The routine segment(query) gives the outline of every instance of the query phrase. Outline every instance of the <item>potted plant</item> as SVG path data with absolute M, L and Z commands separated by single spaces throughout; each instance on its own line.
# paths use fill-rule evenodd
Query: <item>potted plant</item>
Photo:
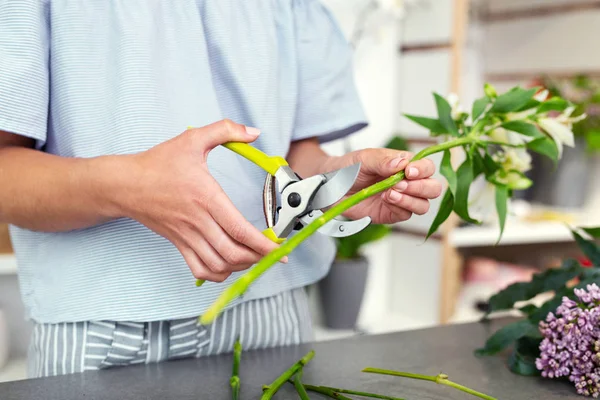
M 356 234 L 348 237 L 336 238 L 337 252 L 336 257 L 327 276 L 318 283 L 325 326 L 332 329 L 354 329 L 357 321 L 364 294 L 369 267 L 369 262 L 362 252 L 363 246 L 381 239 L 390 234 L 391 228 L 385 225 L 372 224 Z M 405 140 L 399 136 L 394 136 L 385 147 L 397 150 L 407 150 L 407 144 Z

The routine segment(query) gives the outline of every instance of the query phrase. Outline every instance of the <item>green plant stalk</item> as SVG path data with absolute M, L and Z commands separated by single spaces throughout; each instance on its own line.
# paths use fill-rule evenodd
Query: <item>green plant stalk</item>
M 310 399 L 302 382 L 303 369 L 300 369 L 295 375 L 293 381 L 293 383 L 299 396 L 302 400 L 310 400 Z
M 263 386 L 264 391 L 261 400 L 269 400 L 279 389 L 283 385 L 314 357 L 315 352 L 312 350 L 308 353 L 293 365 L 269 385 L 265 387 Z
M 315 389 L 324 391 L 319 393 L 325 394 L 324 392 L 335 394 L 349 394 L 358 396 L 367 397 L 386 400 L 404 400 L 406 399 L 372 393 L 356 391 L 352 390 L 337 388 L 330 387 L 326 386 L 317 386 L 299 383 L 303 386 L 303 389 L 311 391 L 315 391 Z M 295 385 L 297 390 L 296 381 L 298 374 L 294 377 L 294 381 L 290 380 L 289 382 Z
M 250 285 L 283 257 L 289 254 L 304 241 L 329 221 L 366 199 L 390 188 L 405 178 L 404 171 L 399 172 L 348 197 L 332 207 L 311 223 L 299 231 L 266 256 L 250 270 L 239 278 L 223 292 L 200 318 L 201 324 L 210 324 L 230 302 L 245 292 Z M 467 136 L 428 147 L 420 151 L 413 158 L 413 162 L 439 152 L 473 143 L 478 139 L 473 136 Z
M 498 400 L 495 398 L 487 395 L 448 380 L 448 376 L 444 374 L 440 374 L 436 376 L 425 375 L 403 372 L 367 367 L 361 372 L 380 374 L 396 376 L 428 381 L 434 382 L 438 384 L 449 386 L 477 397 L 488 400 Z
M 233 366 L 232 375 L 230 379 L 230 384 L 232 391 L 232 400 L 239 400 L 240 384 L 239 371 L 239 367 L 241 359 L 242 347 L 238 336 L 234 345 L 233 360 Z
M 332 389 L 325 387 L 316 386 L 310 385 L 305 385 L 303 386 L 307 389 L 306 390 L 324 395 L 334 399 L 343 400 L 352 400 L 352 399 L 332 390 Z

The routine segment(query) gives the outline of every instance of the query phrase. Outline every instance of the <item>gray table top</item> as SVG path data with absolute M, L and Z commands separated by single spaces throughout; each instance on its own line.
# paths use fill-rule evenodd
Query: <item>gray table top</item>
M 360 373 L 361 369 L 368 366 L 434 375 L 441 372 L 448 374 L 452 380 L 503 400 L 564 399 L 579 399 L 571 385 L 565 383 L 513 375 L 505 366 L 506 356 L 477 358 L 472 351 L 481 345 L 489 334 L 504 322 L 497 321 L 490 324 L 467 324 L 382 335 L 365 336 L 342 340 L 243 353 L 240 374 L 242 382 L 241 399 L 259 399 L 262 385 L 271 382 L 310 349 L 316 350 L 316 356 L 305 369 L 304 377 L 305 383 L 333 386 L 350 389 L 375 392 L 415 400 L 455 400 L 476 398 L 451 388 L 428 382 L 372 374 Z M 144 366 L 137 366 L 51 378 L 25 380 L 0 384 L 0 400 L 25 399 L 63 400 L 82 399 L 203 399 L 218 400 L 231 398 L 228 381 L 231 373 L 232 360 L 230 354 L 200 359 L 174 361 Z M 298 399 L 297 395 L 291 385 L 285 385 L 274 399 Z M 311 398 L 322 399 L 317 394 L 310 394 Z

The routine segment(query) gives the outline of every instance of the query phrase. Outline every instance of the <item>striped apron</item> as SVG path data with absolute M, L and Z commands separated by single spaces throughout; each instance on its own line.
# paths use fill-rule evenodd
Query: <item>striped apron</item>
M 87 321 L 83 322 L 51 324 L 36 324 L 33 328 L 28 357 L 28 374 L 30 378 L 51 376 L 137 364 L 144 364 L 184 358 L 209 356 L 232 351 L 235 339 L 239 336 L 243 348 L 248 350 L 297 344 L 313 340 L 311 321 L 305 288 L 285 292 L 269 298 L 247 301 L 225 311 L 209 326 L 199 325 L 197 317 L 179 320 L 148 322 Z

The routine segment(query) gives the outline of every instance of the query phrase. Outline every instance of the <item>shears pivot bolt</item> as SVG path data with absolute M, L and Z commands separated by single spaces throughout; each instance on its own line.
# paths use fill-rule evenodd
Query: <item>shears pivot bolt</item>
M 295 208 L 299 206 L 301 203 L 302 199 L 299 193 L 293 192 L 289 194 L 288 199 L 288 203 L 291 207 Z

